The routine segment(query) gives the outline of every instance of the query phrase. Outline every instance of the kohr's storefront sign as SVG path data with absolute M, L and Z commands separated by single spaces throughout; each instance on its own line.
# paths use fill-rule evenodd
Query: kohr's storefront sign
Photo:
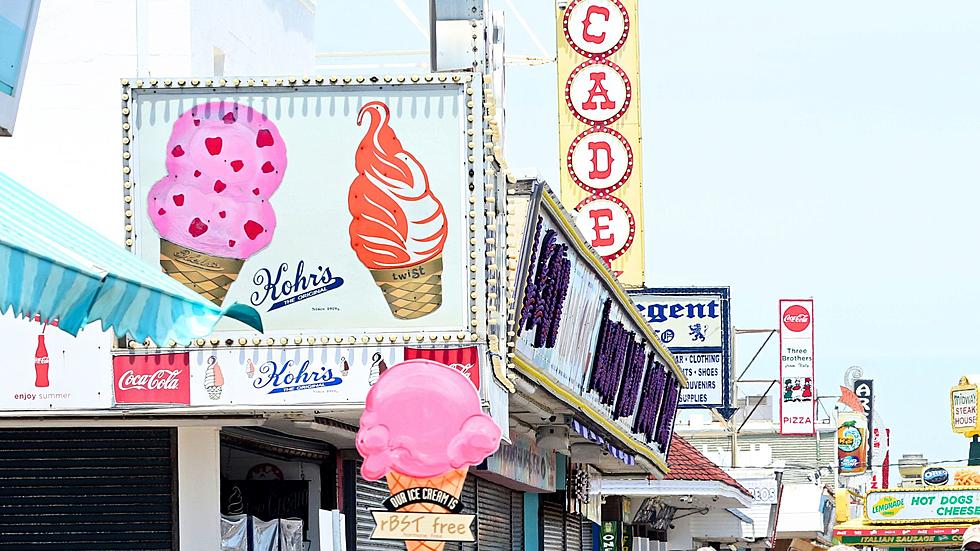
M 212 350 L 190 352 L 190 396 L 192 405 L 287 405 L 363 403 L 370 388 L 389 366 L 402 361 L 405 349 L 398 347 L 376 347 L 352 348 L 315 347 L 308 348 L 257 350 L 248 349 Z
M 638 310 L 647 320 L 662 344 L 666 345 L 688 380 L 688 385 L 680 394 L 680 408 L 715 408 L 728 406 L 731 402 L 731 366 L 732 360 L 730 308 L 730 289 L 726 287 L 706 288 L 651 288 L 629 292 Z
M 865 502 L 865 513 L 868 520 L 873 523 L 941 522 L 974 523 L 980 521 L 980 489 L 974 488 L 952 488 L 920 489 L 873 490 L 868 493 Z

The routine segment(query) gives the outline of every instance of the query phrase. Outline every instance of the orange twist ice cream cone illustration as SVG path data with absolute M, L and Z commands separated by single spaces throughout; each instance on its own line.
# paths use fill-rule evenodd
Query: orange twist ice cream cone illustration
M 394 316 L 400 319 L 415 319 L 434 312 L 442 305 L 442 256 L 448 232 L 446 215 L 443 206 L 430 188 L 427 172 L 421 163 L 403 147 L 390 125 L 390 112 L 387 105 L 377 100 L 363 105 L 358 116 L 358 126 L 366 122 L 368 127 L 355 155 L 355 167 L 358 173 L 349 190 L 348 203 L 353 219 L 349 228 L 352 248 L 380 288 Z
M 475 387 L 465 375 L 446 365 L 426 360 L 411 360 L 387 368 L 369 392 L 356 441 L 356 447 L 363 457 L 362 474 L 366 480 L 386 479 L 392 497 L 410 488 L 435 488 L 459 500 L 469 467 L 479 464 L 499 447 L 501 430 L 491 418 L 482 411 L 480 399 Z M 456 512 L 436 501 L 416 501 L 399 506 L 396 511 L 416 513 L 441 513 Z M 442 551 L 444 541 L 411 541 L 406 541 L 407 551 Z

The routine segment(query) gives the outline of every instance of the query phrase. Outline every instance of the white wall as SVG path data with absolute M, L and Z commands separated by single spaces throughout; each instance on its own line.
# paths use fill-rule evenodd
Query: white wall
M 191 69 L 195 75 L 212 75 L 214 47 L 224 52 L 224 76 L 300 76 L 313 74 L 315 64 L 314 32 L 315 12 L 315 1 L 303 0 L 200 0 L 191 2 L 190 21 L 192 54 Z
M 180 549 L 220 549 L 220 486 L 219 451 L 220 443 L 218 427 L 194 427 L 192 428 L 178 428 L 177 437 L 179 530 Z
M 288 75 L 313 65 L 313 2 L 306 0 L 106 0 L 96 1 L 48 0 L 42 1 L 25 79 L 15 133 L 12 138 L 0 138 L 0 170 L 121 245 L 124 237 L 122 154 L 121 78 L 152 75 L 185 76 L 211 76 L 214 43 L 226 48 L 230 59 L 225 71 Z M 220 546 L 218 428 L 179 428 L 178 433 L 179 528 L 182 549 L 216 549 Z M 77 369 L 111 370 L 107 345 L 103 357 Z

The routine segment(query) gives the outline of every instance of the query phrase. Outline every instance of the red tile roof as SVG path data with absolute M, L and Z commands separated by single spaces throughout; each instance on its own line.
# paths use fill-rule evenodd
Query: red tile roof
M 669 472 L 666 476 L 666 480 L 701 481 L 717 481 L 728 485 L 750 496 L 753 495 L 739 483 L 684 439 L 675 434 L 671 441 L 668 458 Z

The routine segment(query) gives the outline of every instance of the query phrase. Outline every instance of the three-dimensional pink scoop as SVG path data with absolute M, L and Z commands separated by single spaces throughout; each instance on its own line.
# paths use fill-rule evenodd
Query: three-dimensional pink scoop
M 391 367 L 384 372 L 368 394 L 356 441 L 356 447 L 363 457 L 362 474 L 366 480 L 379 480 L 392 471 L 415 477 L 433 477 L 452 470 L 478 465 L 498 449 L 502 432 L 492 418 L 483 412 L 478 392 L 469 379 L 457 370 L 439 363 L 426 360 L 410 360 Z

